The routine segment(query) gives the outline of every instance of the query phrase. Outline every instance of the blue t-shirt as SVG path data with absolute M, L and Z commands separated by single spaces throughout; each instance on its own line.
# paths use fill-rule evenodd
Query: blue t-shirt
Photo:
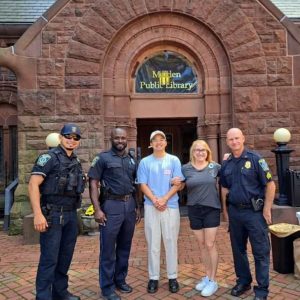
M 184 181 L 184 177 L 181 171 L 181 164 L 179 160 L 176 156 L 167 153 L 164 157 L 160 158 L 156 158 L 153 154 L 146 157 L 142 159 L 139 165 L 137 173 L 138 184 L 147 184 L 147 185 L 155 196 L 159 197 L 163 197 L 171 188 L 171 182 L 172 178 L 176 177 L 180 177 Z M 178 208 L 178 195 L 177 193 L 168 200 L 167 205 L 170 208 Z M 144 195 L 145 204 L 149 205 L 153 205 L 152 201 Z

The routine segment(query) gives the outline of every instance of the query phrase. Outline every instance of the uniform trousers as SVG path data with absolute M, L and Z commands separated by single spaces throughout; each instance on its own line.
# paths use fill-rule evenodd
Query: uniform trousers
M 67 273 L 69 269 L 73 255 L 78 233 L 77 215 L 76 210 L 62 212 L 58 211 L 52 212 L 51 227 L 45 232 L 40 233 L 40 250 L 41 254 L 36 279 L 36 300 L 59 300 L 64 298 L 68 293 L 67 289 L 68 287 L 68 277 Z
M 99 271 L 100 276 L 99 281 L 103 296 L 107 296 L 114 292 L 116 285 L 124 284 L 125 282 L 128 271 L 128 263 L 136 220 L 135 201 L 132 197 L 130 200 L 126 202 L 119 200 L 105 200 L 102 209 L 106 215 L 107 220 L 105 226 L 100 225 L 100 248 Z
M 234 261 L 235 271 L 237 278 L 237 284 L 241 284 L 245 285 L 250 284 L 252 280 L 247 253 L 247 243 L 248 237 L 250 242 L 255 262 L 255 269 L 257 285 L 254 288 L 255 295 L 259 297 L 267 297 L 268 293 L 269 281 L 270 249 L 270 243 L 268 235 L 268 227 L 261 211 L 255 213 L 252 208 L 246 209 L 240 209 L 232 205 L 229 205 L 228 213 L 229 217 L 230 237 Z
M 166 256 L 167 274 L 168 279 L 173 279 L 177 278 L 178 266 L 178 251 L 177 242 L 179 233 L 180 221 L 180 217 L 179 208 L 166 208 L 166 210 L 162 212 L 158 210 L 152 205 L 144 205 L 144 212 L 145 214 L 144 219 L 145 233 L 148 249 L 148 265 L 149 279 L 155 280 L 159 280 L 160 276 L 160 261 L 161 239 L 162 237 L 163 239 Z

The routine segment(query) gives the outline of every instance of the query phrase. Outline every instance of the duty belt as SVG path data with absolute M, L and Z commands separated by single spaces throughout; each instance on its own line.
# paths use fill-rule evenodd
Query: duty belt
M 132 196 L 132 194 L 120 195 L 113 194 L 109 194 L 105 196 L 105 200 L 117 200 L 126 202 L 130 200 Z
M 248 203 L 249 204 L 243 203 L 228 203 L 231 205 L 239 209 L 248 209 L 253 208 L 252 204 Z
M 76 210 L 76 205 L 56 205 L 49 203 L 45 204 L 45 205 L 48 210 L 59 211 L 71 211 Z

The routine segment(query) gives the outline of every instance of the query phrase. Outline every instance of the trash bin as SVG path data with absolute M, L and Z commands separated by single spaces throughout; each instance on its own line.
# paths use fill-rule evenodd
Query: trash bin
M 300 226 L 291 224 L 283 223 L 271 225 L 270 224 L 269 228 L 271 235 L 272 252 L 273 262 L 273 269 L 278 272 L 283 274 L 292 273 L 294 272 L 294 260 L 293 241 L 298 238 L 300 238 Z
M 299 207 L 300 205 L 300 171 L 299 171 L 288 169 L 286 174 L 287 184 L 287 192 L 288 204 L 292 206 L 293 207 Z

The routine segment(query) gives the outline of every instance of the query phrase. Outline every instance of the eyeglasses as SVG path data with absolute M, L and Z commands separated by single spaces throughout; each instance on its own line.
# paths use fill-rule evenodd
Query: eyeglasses
M 198 153 L 202 153 L 206 152 L 206 149 L 194 149 L 193 151 Z
M 74 141 L 78 141 L 82 138 L 80 136 L 76 135 L 77 136 L 71 135 L 66 134 L 68 135 L 63 135 L 63 137 L 69 140 L 73 139 Z
M 166 140 L 162 138 L 163 139 L 155 139 L 151 140 L 152 143 L 156 143 L 166 141 Z

